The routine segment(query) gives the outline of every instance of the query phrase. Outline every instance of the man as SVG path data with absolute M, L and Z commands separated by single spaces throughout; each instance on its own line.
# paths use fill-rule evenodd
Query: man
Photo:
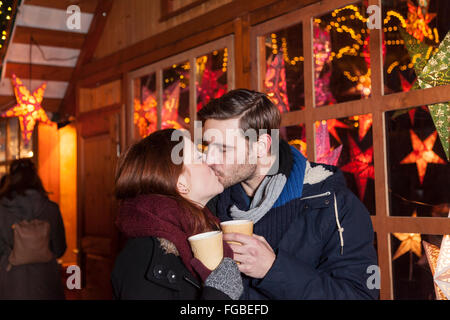
M 377 265 L 376 253 L 373 246 L 373 229 L 368 211 L 355 195 L 346 188 L 343 174 L 336 167 L 308 162 L 302 154 L 282 140 L 276 139 L 281 120 L 279 110 L 263 93 L 242 89 L 238 89 L 229 92 L 220 98 L 213 100 L 198 112 L 198 116 L 204 127 L 204 140 L 207 147 L 207 161 L 225 188 L 224 192 L 209 202 L 207 207 L 223 221 L 245 219 L 254 221 L 254 237 L 238 234 L 225 234 L 223 240 L 239 242 L 243 245 L 231 244 L 235 260 L 240 263 L 239 268 L 243 274 L 244 292 L 240 299 L 377 299 L 379 292 L 370 282 L 372 266 Z M 246 136 L 247 132 L 257 132 L 253 140 Z M 229 140 L 230 131 L 235 132 L 241 130 L 239 135 L 230 135 L 234 138 Z

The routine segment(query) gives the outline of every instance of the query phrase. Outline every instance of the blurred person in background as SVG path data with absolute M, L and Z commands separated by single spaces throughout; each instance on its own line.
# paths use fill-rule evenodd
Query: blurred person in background
M 64 226 L 60 211 L 57 204 L 49 200 L 33 162 L 29 158 L 12 161 L 9 172 L 0 189 L 0 299 L 43 300 L 64 299 L 64 292 L 60 270 L 57 259 L 63 255 L 66 249 L 66 242 Z M 43 249 L 49 251 L 51 258 L 46 262 L 11 265 L 11 253 L 15 250 L 19 254 L 17 246 L 14 242 L 17 238 L 16 226 L 24 222 L 28 223 L 33 220 L 47 225 L 48 247 Z

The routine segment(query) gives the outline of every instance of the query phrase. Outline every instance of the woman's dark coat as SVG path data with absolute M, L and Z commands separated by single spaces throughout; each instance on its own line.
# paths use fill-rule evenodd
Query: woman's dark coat
M 175 247 L 168 241 L 160 238 L 150 237 L 130 238 L 123 249 L 117 257 L 111 278 L 113 289 L 114 299 L 131 300 L 195 300 L 199 299 L 216 300 L 226 300 L 231 299 L 220 291 L 210 287 L 203 287 L 184 265 L 181 259 L 177 254 Z

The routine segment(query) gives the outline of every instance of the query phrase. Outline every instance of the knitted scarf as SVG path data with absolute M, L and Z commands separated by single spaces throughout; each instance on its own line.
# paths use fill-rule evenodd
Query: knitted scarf
M 124 233 L 127 237 L 158 237 L 166 239 L 173 243 L 176 247 L 185 266 L 192 274 L 198 278 L 192 267 L 190 262 L 193 257 L 193 254 L 187 238 L 193 234 L 192 226 L 189 222 L 188 217 L 191 213 L 181 207 L 176 200 L 163 195 L 152 194 L 138 196 L 134 198 L 125 200 L 120 205 L 119 212 L 116 220 L 116 224 L 120 231 Z M 204 212 L 218 223 L 220 221 L 205 207 Z

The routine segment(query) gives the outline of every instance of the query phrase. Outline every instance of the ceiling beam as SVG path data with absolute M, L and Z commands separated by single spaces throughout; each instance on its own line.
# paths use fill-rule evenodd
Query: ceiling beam
M 97 4 L 97 0 L 25 0 L 25 4 L 30 5 L 40 6 L 52 8 L 57 9 L 65 10 L 71 5 L 79 5 L 81 12 L 94 13 L 96 9 Z
M 32 36 L 34 41 L 40 45 L 45 46 L 51 46 L 69 48 L 77 49 L 81 49 L 85 40 L 85 35 L 81 33 L 61 31 L 46 29 L 42 29 L 23 26 L 17 26 L 14 35 L 13 42 L 18 43 L 29 44 Z
M 74 68 L 66 67 L 42 65 L 31 64 L 31 79 L 34 79 L 46 81 L 63 81 L 67 82 L 71 79 Z M 30 79 L 30 64 L 24 63 L 20 63 L 8 62 L 6 67 L 5 76 L 7 78 L 11 78 L 13 73 L 20 78 L 26 79 Z
M 61 106 L 60 112 L 63 114 L 75 115 L 76 110 L 75 99 L 75 82 L 82 70 L 82 66 L 89 62 L 92 58 L 104 29 L 108 16 L 113 4 L 113 0 L 99 0 L 94 16 L 80 54 L 74 71 Z

